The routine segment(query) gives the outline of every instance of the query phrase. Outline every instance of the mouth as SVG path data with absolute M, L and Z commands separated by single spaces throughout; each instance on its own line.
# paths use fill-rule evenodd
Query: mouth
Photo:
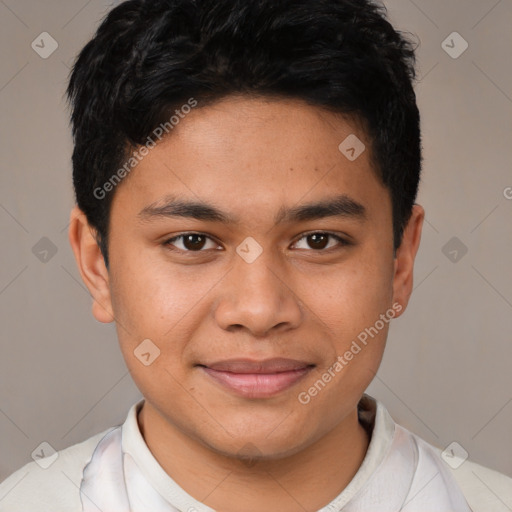
M 209 377 L 226 389 L 239 396 L 247 398 L 269 398 L 287 390 L 299 382 L 316 366 L 303 361 L 279 358 L 257 361 L 246 359 L 236 359 L 216 362 L 206 365 L 198 365 Z

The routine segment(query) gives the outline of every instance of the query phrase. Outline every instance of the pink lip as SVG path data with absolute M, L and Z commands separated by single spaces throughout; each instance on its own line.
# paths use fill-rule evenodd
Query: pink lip
M 216 381 L 238 395 L 248 398 L 267 398 L 277 394 L 291 387 L 306 375 L 312 369 L 314 365 L 301 361 L 280 358 L 261 361 L 255 361 L 242 359 L 223 361 L 202 366 L 203 370 Z

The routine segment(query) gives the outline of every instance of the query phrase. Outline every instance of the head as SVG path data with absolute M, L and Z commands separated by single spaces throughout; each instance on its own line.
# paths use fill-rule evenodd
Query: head
M 100 322 L 115 321 L 123 356 L 147 402 L 167 423 L 221 454 L 234 455 L 250 443 L 264 457 L 284 456 L 315 442 L 353 413 L 358 400 L 380 365 L 390 320 L 404 311 L 412 289 L 413 262 L 419 243 L 423 211 L 415 203 L 421 164 L 419 117 L 413 89 L 414 53 L 410 43 L 389 24 L 382 9 L 372 2 L 357 0 L 299 0 L 246 2 L 241 0 L 130 0 L 112 10 L 76 60 L 69 84 L 74 139 L 73 172 L 77 206 L 73 211 L 70 238 L 82 276 L 93 297 L 93 313 Z M 228 387 L 214 375 L 226 361 L 267 361 L 273 359 L 296 361 L 298 378 L 278 392 L 261 393 Z

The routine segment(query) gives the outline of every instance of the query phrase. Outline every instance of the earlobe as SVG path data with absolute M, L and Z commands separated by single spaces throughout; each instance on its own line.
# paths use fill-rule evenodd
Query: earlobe
M 423 208 L 420 205 L 414 204 L 411 216 L 404 231 L 400 247 L 397 249 L 394 263 L 395 267 L 393 283 L 393 303 L 399 303 L 402 307 L 399 316 L 405 311 L 413 289 L 413 277 L 414 263 L 421 239 L 421 234 L 425 213 Z
M 87 287 L 93 299 L 92 311 L 95 318 L 100 322 L 109 323 L 114 320 L 110 291 L 109 276 L 103 257 L 95 237 L 95 230 L 90 226 L 84 213 L 76 206 L 71 210 L 69 232 L 68 230 L 69 239 L 83 282 Z

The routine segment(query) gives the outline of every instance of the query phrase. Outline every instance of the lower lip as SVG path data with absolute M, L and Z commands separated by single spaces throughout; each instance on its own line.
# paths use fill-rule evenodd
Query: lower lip
M 206 367 L 201 368 L 216 381 L 233 392 L 241 396 L 248 398 L 268 398 L 286 390 L 291 387 L 304 377 L 313 367 L 308 367 L 295 370 L 266 374 L 245 374 L 214 370 Z

